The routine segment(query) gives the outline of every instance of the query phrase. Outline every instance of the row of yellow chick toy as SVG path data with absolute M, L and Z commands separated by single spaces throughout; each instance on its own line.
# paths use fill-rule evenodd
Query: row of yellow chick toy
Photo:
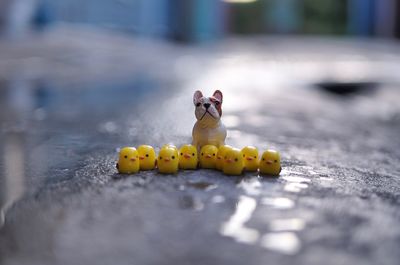
M 280 157 L 278 152 L 274 150 L 265 150 L 260 159 L 257 148 L 250 146 L 245 147 L 241 150 L 227 145 L 220 146 L 219 148 L 213 145 L 204 145 L 201 149 L 199 158 L 197 148 L 192 145 L 183 145 L 179 150 L 173 145 L 164 145 L 160 150 L 157 158 L 154 148 L 149 145 L 140 145 L 137 149 L 133 147 L 125 147 L 120 150 L 119 159 L 116 165 L 119 173 L 130 174 L 136 173 L 140 170 L 151 170 L 157 168 L 160 173 L 169 174 L 174 174 L 178 172 L 178 169 L 193 170 L 199 168 L 214 169 L 221 170 L 224 174 L 231 175 L 240 175 L 245 171 L 259 171 L 259 174 L 276 176 L 281 172 Z

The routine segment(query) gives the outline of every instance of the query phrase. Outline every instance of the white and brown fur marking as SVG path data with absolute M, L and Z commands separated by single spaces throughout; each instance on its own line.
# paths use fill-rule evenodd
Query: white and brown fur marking
M 193 102 L 195 106 L 195 114 L 197 121 L 194 126 L 192 134 L 193 140 L 192 144 L 196 146 L 199 150 L 203 145 L 210 144 L 214 145 L 218 147 L 225 144 L 226 132 L 226 128 L 222 123 L 220 119 L 222 114 L 222 104 L 223 96 L 221 91 L 216 90 L 212 97 L 204 97 L 201 91 L 195 91 L 193 98 Z

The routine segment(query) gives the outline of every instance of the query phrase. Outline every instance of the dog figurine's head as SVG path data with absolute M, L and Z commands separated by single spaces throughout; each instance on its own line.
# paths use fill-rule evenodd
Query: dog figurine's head
M 223 96 L 221 91 L 217 90 L 213 93 L 213 96 L 209 97 L 204 97 L 201 91 L 197 90 L 194 94 L 193 98 L 193 102 L 195 106 L 195 115 L 198 121 L 205 124 L 213 124 L 218 123 L 222 115 L 222 106 Z

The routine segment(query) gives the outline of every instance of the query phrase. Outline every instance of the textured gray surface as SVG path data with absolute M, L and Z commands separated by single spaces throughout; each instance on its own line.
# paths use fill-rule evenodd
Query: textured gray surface
M 1 172 L 1 200 L 6 216 L 4 225 L 0 231 L 0 264 L 301 264 L 397 264 L 400 259 L 400 162 L 400 91 L 395 83 L 383 85 L 372 91 L 344 96 L 333 95 L 309 86 L 308 82 L 325 78 L 346 50 L 354 60 L 341 64 L 345 71 L 359 65 L 355 72 L 344 75 L 331 72 L 332 77 L 372 81 L 393 80 L 395 68 L 398 64 L 395 45 L 374 43 L 361 47 L 352 42 L 305 40 L 289 47 L 276 40 L 232 41 L 227 47 L 189 48 L 165 47 L 164 52 L 153 47 L 147 48 L 147 55 L 164 54 L 159 63 L 152 56 L 147 64 L 125 73 L 134 77 L 125 81 L 103 82 L 104 73 L 110 66 L 100 49 L 93 60 L 101 63 L 90 78 L 79 78 L 79 70 L 68 72 L 68 67 L 45 71 L 49 76 L 12 80 L 10 65 L 0 61 L 5 79 L 1 88 L 2 93 Z M 115 173 L 116 148 L 126 145 L 150 144 L 157 147 L 170 142 L 179 145 L 190 141 L 191 128 L 194 122 L 192 92 L 200 87 L 209 93 L 218 88 L 224 92 L 223 119 L 228 128 L 228 143 L 234 146 L 255 145 L 261 149 L 274 148 L 281 152 L 283 168 L 280 178 L 261 178 L 252 173 L 241 177 L 228 177 L 212 170 L 182 171 L 174 176 L 164 176 L 151 171 L 121 178 Z M 10 96 L 15 86 L 34 98 L 25 100 L 31 107 L 26 109 Z M 107 58 L 120 58 L 126 41 L 107 53 Z M 141 65 L 146 59 L 128 59 L 123 64 Z M 64 58 L 72 58 L 81 51 L 78 44 Z M 74 90 L 65 90 L 72 76 L 76 76 Z M 128 45 L 126 52 L 141 50 Z M 89 70 L 78 64 L 83 75 Z M 373 72 L 380 67 L 386 72 Z M 85 40 L 83 46 L 91 47 Z

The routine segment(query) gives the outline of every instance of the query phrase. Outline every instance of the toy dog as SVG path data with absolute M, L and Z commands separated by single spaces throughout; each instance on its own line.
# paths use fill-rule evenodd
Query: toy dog
M 225 140 L 227 133 L 225 127 L 221 121 L 223 96 L 221 91 L 216 90 L 212 97 L 204 97 L 201 91 L 195 91 L 193 98 L 193 102 L 195 106 L 195 114 L 197 121 L 193 127 L 192 136 L 193 139 L 192 144 L 200 150 L 201 147 L 205 145 L 214 145 L 218 147 L 225 144 Z

